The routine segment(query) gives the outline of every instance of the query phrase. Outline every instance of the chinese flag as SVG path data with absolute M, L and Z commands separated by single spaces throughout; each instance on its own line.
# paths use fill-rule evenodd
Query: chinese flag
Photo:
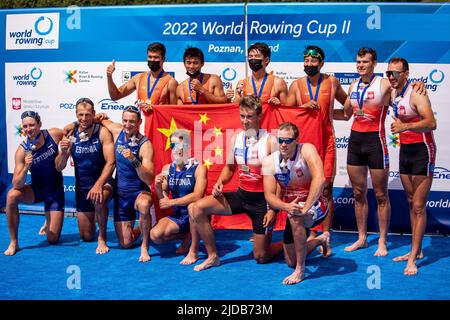
M 239 114 L 239 108 L 237 104 L 218 104 L 214 105 L 193 105 L 179 106 L 167 105 L 153 106 L 153 112 L 146 115 L 145 134 L 152 141 L 154 149 L 154 156 L 155 174 L 159 174 L 164 165 L 171 162 L 170 145 L 169 137 L 176 129 L 185 129 L 191 131 L 191 155 L 208 168 L 208 185 L 206 195 L 211 194 L 211 190 L 225 164 L 227 152 L 233 152 L 229 143 L 232 135 L 242 130 Z M 311 143 L 315 145 L 320 155 L 323 156 L 322 139 L 322 129 L 320 115 L 320 111 L 292 107 L 276 106 L 265 104 L 263 108 L 262 128 L 276 134 L 276 129 L 282 122 L 289 121 L 295 123 L 299 128 L 299 141 Z M 214 228 L 237 229 L 252 229 L 251 220 L 244 214 L 229 216 L 212 216 L 212 224 Z M 224 188 L 224 192 L 236 191 L 238 187 L 237 174 Z M 286 214 L 280 213 L 277 218 L 275 230 L 284 229 Z M 154 200 L 157 220 L 158 219 L 171 213 L 166 210 L 160 210 L 155 196 Z

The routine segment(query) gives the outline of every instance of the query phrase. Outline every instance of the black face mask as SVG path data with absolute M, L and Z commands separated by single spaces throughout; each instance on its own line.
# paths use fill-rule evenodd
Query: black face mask
M 316 75 L 319 71 L 319 67 L 317 66 L 304 66 L 304 71 L 307 75 L 312 77 Z
M 186 73 L 189 77 L 194 78 L 201 74 L 200 70 L 198 70 L 193 73 L 188 72 L 190 71 L 186 71 Z
M 249 66 L 252 71 L 256 72 L 262 69 L 263 67 L 263 63 L 262 65 L 263 60 L 261 59 L 249 59 Z
M 155 72 L 159 70 L 161 68 L 160 61 L 151 60 L 149 61 L 148 62 L 148 67 L 149 67 L 151 71 Z

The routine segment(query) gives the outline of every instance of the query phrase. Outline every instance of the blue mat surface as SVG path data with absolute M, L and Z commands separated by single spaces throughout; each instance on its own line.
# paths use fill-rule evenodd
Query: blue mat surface
M 410 247 L 410 236 L 389 236 L 389 256 L 384 258 L 373 257 L 378 237 L 374 235 L 369 236 L 369 248 L 351 253 L 344 252 L 344 247 L 356 240 L 356 234 L 337 232 L 333 233 L 333 256 L 325 260 L 316 252 L 307 258 L 307 277 L 302 283 L 292 286 L 282 285 L 282 279 L 293 271 L 286 265 L 282 256 L 274 262 L 267 264 L 257 264 L 252 258 L 252 242 L 248 241 L 252 231 L 232 230 L 216 230 L 216 238 L 222 266 L 199 272 L 193 271 L 193 266 L 179 266 L 182 256 L 174 254 L 179 241 L 157 246 L 151 244 L 151 262 L 143 264 L 138 262 L 140 251 L 139 247 L 127 250 L 120 249 L 115 235 L 112 221 L 108 221 L 108 244 L 111 251 L 105 255 L 95 255 L 96 242 L 86 243 L 79 240 L 76 218 L 65 218 L 61 240 L 58 245 L 49 246 L 43 237 L 38 235 L 38 231 L 44 220 L 43 216 L 21 215 L 19 234 L 20 251 L 14 257 L 7 257 L 2 254 L 10 242 L 5 214 L 0 214 L 0 282 L 0 299 L 108 299 L 129 299 L 198 300 L 223 299 L 252 300 L 355 299 L 450 299 L 450 238 L 426 236 L 424 240 L 424 259 L 419 262 L 419 275 L 412 277 L 403 276 L 403 269 L 407 263 L 391 261 L 393 257 L 408 252 Z M 69 289 L 67 284 L 71 277 L 71 265 L 80 270 L 80 289 Z M 282 232 L 275 232 L 274 239 L 281 240 Z M 201 250 L 200 261 L 207 255 Z

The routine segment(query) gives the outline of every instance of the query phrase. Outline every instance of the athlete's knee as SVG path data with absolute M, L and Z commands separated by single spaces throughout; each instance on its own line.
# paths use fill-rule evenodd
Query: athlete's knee
M 151 241 L 157 244 L 161 244 L 165 241 L 163 241 L 164 237 L 164 232 L 163 232 L 160 230 L 154 228 L 150 230 L 150 237 Z
M 133 242 L 132 239 L 122 239 L 124 240 L 120 241 L 120 245 L 122 249 L 128 249 L 132 247 L 133 246 Z
M 92 242 L 94 239 L 95 235 L 95 231 L 89 230 L 81 230 L 80 233 L 80 237 L 82 241 L 87 242 Z
M 142 199 L 138 199 L 136 202 L 136 207 L 140 213 L 141 214 L 148 214 L 153 203 L 152 202 L 151 198 L 146 198 Z
M 427 214 L 426 213 L 426 207 L 424 203 L 422 202 L 413 202 L 412 210 L 414 215 L 418 216 Z
M 190 210 L 189 211 L 189 215 L 191 219 L 195 221 L 204 216 L 204 211 L 201 205 L 200 206 L 198 202 L 196 202 L 189 205 Z
M 20 200 L 21 192 L 20 190 L 13 188 L 11 189 L 10 189 L 7 195 L 7 206 L 16 205 L 18 205 Z
M 375 192 L 375 195 L 378 207 L 379 206 L 383 206 L 387 205 L 388 200 L 388 196 L 387 192 L 381 191 L 377 191 L 379 192 Z
M 361 188 L 353 188 L 353 191 L 355 202 L 360 203 L 365 202 L 366 200 L 366 192 Z
M 264 251 L 260 252 L 254 252 L 253 256 L 255 260 L 258 264 L 262 264 L 267 263 L 270 259 L 269 255 L 265 252 Z

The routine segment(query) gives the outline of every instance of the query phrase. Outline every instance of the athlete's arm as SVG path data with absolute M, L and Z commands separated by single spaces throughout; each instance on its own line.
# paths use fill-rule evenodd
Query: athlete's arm
M 139 177 L 142 181 L 148 185 L 151 185 L 153 180 L 154 174 L 153 151 L 153 147 L 152 143 L 148 140 L 142 145 L 139 152 L 139 156 L 141 164 L 136 168 L 136 172 L 137 172 Z
M 64 131 L 58 128 L 53 128 L 48 130 L 50 135 L 57 145 L 59 145 L 60 149 L 59 153 L 55 159 L 55 167 L 57 171 L 61 172 L 67 166 L 67 162 L 71 154 L 71 150 L 72 144 L 68 138 L 64 136 Z
M 168 197 L 169 191 L 167 178 L 167 174 L 169 170 L 170 166 L 170 164 L 166 164 L 162 169 L 161 173 L 158 174 L 155 178 L 155 190 L 159 201 L 160 200 L 167 197 Z
M 286 106 L 298 106 L 296 94 L 297 94 L 297 81 L 293 81 L 295 82 L 292 82 L 289 88 L 289 89 L 286 101 Z
M 97 122 L 99 123 L 104 127 L 112 134 L 114 139 L 120 134 L 120 132 L 123 128 L 122 124 L 116 123 L 108 119 L 102 119 Z M 100 115 L 102 114 L 97 114 L 97 116 Z
M 178 105 L 182 105 L 184 104 L 183 101 L 183 82 L 178 85 L 176 90 L 177 102 Z
M 107 67 L 107 79 L 109 95 L 110 95 L 111 99 L 116 100 L 120 99 L 127 96 L 133 92 L 136 88 L 136 81 L 138 81 L 141 74 L 141 73 L 136 75 L 131 79 L 120 87 L 118 89 L 117 87 L 113 80 L 113 79 L 112 75 L 115 70 L 115 61 L 113 60 L 111 64 Z
M 13 188 L 17 189 L 21 189 L 25 185 L 27 173 L 32 164 L 33 161 L 33 157 L 30 152 L 27 156 L 23 147 L 19 146 L 15 154 L 15 165 L 12 182 Z
M 429 132 L 435 130 L 437 126 L 436 120 L 431 107 L 431 103 L 428 97 L 420 94 L 413 91 L 411 94 L 411 101 L 413 105 L 416 109 L 422 119 L 416 122 L 404 123 L 398 119 L 394 117 L 394 121 L 391 125 L 391 131 L 394 133 L 400 133 L 407 130 L 417 132 Z
M 301 149 L 301 153 L 302 157 L 306 162 L 312 178 L 309 191 L 308 196 L 301 211 L 303 213 L 308 212 L 311 207 L 319 198 L 322 193 L 324 187 L 326 183 L 322 161 L 315 148 L 314 145 L 308 143 L 304 143 Z
M 177 83 L 176 79 L 172 78 L 169 82 L 167 86 L 168 93 L 169 97 L 169 104 L 173 105 L 177 105 L 177 93 L 178 81 Z
M 244 86 L 244 80 L 239 80 L 237 84 L 234 96 L 233 103 L 235 103 L 239 104 L 241 98 L 242 98 Z
M 343 105 L 344 105 L 347 99 L 347 95 L 348 96 L 344 89 L 342 87 L 338 79 L 334 77 L 331 77 L 332 80 L 336 89 L 335 99 L 340 103 Z
M 276 92 L 276 96 L 279 100 L 279 103 L 285 105 L 287 101 L 288 93 L 288 88 L 286 83 L 283 79 L 279 77 L 275 77 L 274 83 Z
M 173 199 L 170 200 L 170 206 L 185 206 L 198 200 L 202 198 L 206 189 L 207 185 L 207 170 L 205 166 L 201 164 L 199 164 L 195 172 L 195 186 L 193 192 L 182 197 Z
M 342 109 L 334 109 L 333 112 L 333 119 L 336 120 L 342 120 L 346 121 L 350 120 L 353 114 L 352 108 L 350 100 L 350 93 L 352 90 L 353 83 L 349 89 L 348 94 L 344 103 L 344 108 Z
M 216 75 L 212 74 L 210 80 L 210 85 L 212 92 L 210 92 L 206 89 L 201 86 L 199 89 L 200 95 L 201 93 L 210 104 L 215 104 L 226 103 L 227 99 L 224 92 L 223 85 L 223 84 L 220 78 Z

